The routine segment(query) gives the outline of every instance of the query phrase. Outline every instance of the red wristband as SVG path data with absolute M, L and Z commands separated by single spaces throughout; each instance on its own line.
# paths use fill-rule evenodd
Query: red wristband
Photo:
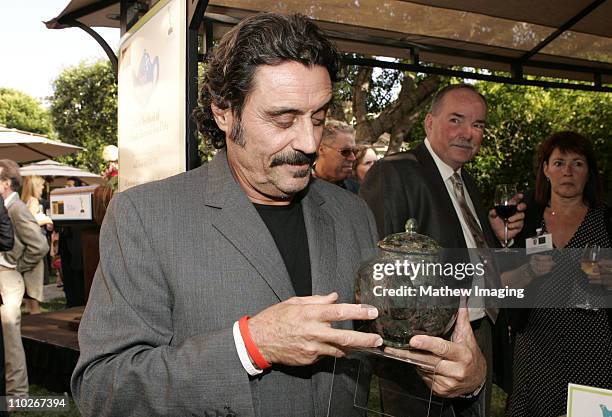
M 251 336 L 247 322 L 250 316 L 243 316 L 239 321 L 239 329 L 249 356 L 252 358 L 256 366 L 263 370 L 271 367 L 271 365 L 263 356 L 256 345 Z

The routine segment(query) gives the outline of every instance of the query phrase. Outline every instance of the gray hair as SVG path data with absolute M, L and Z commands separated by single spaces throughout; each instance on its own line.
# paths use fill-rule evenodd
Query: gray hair
M 337 120 L 331 119 L 326 121 L 323 131 L 322 136 L 322 143 L 328 144 L 333 143 L 338 133 L 344 133 L 354 135 L 355 133 L 355 129 L 347 123 Z
M 449 92 L 457 90 L 462 89 L 470 90 L 479 96 L 482 100 L 485 105 L 485 108 L 488 108 L 488 104 L 486 99 L 484 95 L 479 92 L 473 85 L 469 84 L 462 83 L 460 84 L 454 84 L 448 85 L 441 89 L 437 92 L 432 100 L 431 106 L 429 111 L 432 115 L 436 115 L 439 113 L 441 104 L 444 98 Z

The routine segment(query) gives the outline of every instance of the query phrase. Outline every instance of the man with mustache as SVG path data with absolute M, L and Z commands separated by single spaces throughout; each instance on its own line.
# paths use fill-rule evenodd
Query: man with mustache
M 454 84 L 441 89 L 432 100 L 431 108 L 424 121 L 427 136 L 423 142 L 410 151 L 389 156 L 374 164 L 360 190 L 360 194 L 374 212 L 380 236 L 403 231 L 406 220 L 413 218 L 417 220 L 418 232 L 434 238 L 442 247 L 450 249 L 499 247 L 499 242 L 504 236 L 503 222 L 492 209 L 487 215 L 487 210 L 482 206 L 480 194 L 472 177 L 462 167 L 479 152 L 486 123 L 487 105 L 485 98 L 470 84 Z M 456 399 L 452 403 L 446 402 L 446 413 L 452 407 L 457 416 L 489 416 L 491 391 L 493 346 L 492 329 L 497 319 L 497 310 L 492 308 L 485 309 L 481 300 L 473 298 L 468 301 L 470 309 L 470 321 L 480 348 L 487 359 L 487 378 L 485 386 L 480 395 L 472 398 Z M 519 204 L 519 213 L 509 219 L 509 239 L 513 238 L 522 228 L 525 205 Z M 383 391 L 385 411 L 389 410 L 392 415 L 396 407 L 402 407 L 402 401 L 391 395 L 385 400 Z M 382 381 L 383 389 L 390 388 L 387 392 L 398 391 L 408 386 L 409 382 Z M 466 254 L 471 262 L 477 261 L 472 253 Z M 424 396 L 428 395 L 428 389 L 421 387 Z M 416 385 L 420 384 L 417 378 L 412 378 Z
M 200 93 L 200 106 L 195 114 L 199 129 L 221 149 L 208 165 L 171 178 L 130 189 L 114 196 L 106 214 L 100 237 L 100 263 L 79 330 L 80 357 L 72 378 L 73 394 L 83 416 L 223 416 L 260 417 L 364 416 L 364 412 L 354 406 L 355 382 L 346 371 L 350 364 L 344 357 L 346 349 L 381 346 L 380 335 L 352 331 L 352 321 L 377 318 L 376 308 L 354 304 L 354 278 L 361 262 L 370 256 L 377 240 L 375 221 L 363 200 L 329 183 L 311 178 L 310 171 L 322 134 L 337 69 L 337 52 L 314 23 L 302 15 L 269 14 L 251 15 L 225 34 L 209 60 Z M 432 337 L 420 337 L 423 349 L 446 354 L 438 372 L 449 382 L 448 391 L 454 394 L 473 391 L 483 379 L 482 362 L 465 313 L 459 344 Z M 334 411 L 330 413 L 332 385 Z
M 347 124 L 343 122 L 335 120 L 328 120 L 324 128 L 321 143 L 318 149 L 316 163 L 313 169 L 313 175 L 318 178 L 335 184 L 347 190 L 346 179 L 350 177 L 352 173 L 352 165 L 356 158 L 355 132 L 353 128 Z

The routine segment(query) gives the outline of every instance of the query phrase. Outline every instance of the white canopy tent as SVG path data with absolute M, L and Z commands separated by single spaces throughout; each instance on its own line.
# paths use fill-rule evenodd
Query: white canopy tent
M 612 2 L 608 0 L 521 0 L 495 1 L 477 0 L 466 2 L 447 0 L 392 0 L 381 2 L 374 0 L 324 0 L 314 1 L 292 0 L 190 0 L 188 4 L 190 27 L 198 30 L 201 35 L 212 35 L 209 42 L 220 37 L 243 17 L 261 11 L 298 12 L 312 17 L 336 43 L 341 52 L 402 58 L 411 63 L 401 69 L 419 72 L 466 76 L 470 74 L 452 74 L 442 66 L 470 67 L 511 73 L 511 77 L 482 75 L 478 78 L 499 82 L 604 91 L 612 91 L 612 26 L 610 22 Z M 159 1 L 71 0 L 61 13 L 46 23 L 49 29 L 59 29 L 77 26 L 90 31 L 92 26 L 121 27 L 123 34 L 127 23 L 121 17 L 122 13 L 140 13 Z M 345 60 L 350 64 L 386 67 L 383 60 Z M 560 78 L 560 82 L 534 82 L 525 75 L 533 75 Z M 192 24 L 203 17 L 204 25 Z M 578 85 L 564 80 L 582 81 Z
M 11 159 L 19 163 L 24 163 L 38 161 L 52 158 L 77 152 L 83 149 L 81 147 L 50 139 L 43 135 L 8 128 L 4 126 L 0 125 L 0 159 Z
M 50 185 L 54 187 L 60 187 L 65 185 L 67 178 L 72 177 L 76 177 L 80 179 L 88 185 L 100 184 L 104 184 L 104 179 L 99 175 L 74 167 L 51 160 L 45 160 L 24 166 L 19 169 L 22 176 L 28 176 L 35 175 L 43 177 L 52 177 L 52 181 L 50 181 Z

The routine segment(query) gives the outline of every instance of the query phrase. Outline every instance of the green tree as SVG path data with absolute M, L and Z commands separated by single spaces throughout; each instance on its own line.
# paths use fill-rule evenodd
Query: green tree
M 356 130 L 356 138 L 357 142 L 375 143 L 383 133 L 389 133 L 391 138 L 388 153 L 398 152 L 402 143 L 406 141 L 410 132 L 414 127 L 422 111 L 428 104 L 433 95 L 442 84 L 442 78 L 436 75 L 425 75 L 389 69 L 377 69 L 355 66 L 346 66 L 341 77 L 341 81 L 334 86 L 334 102 L 329 115 L 335 119 L 344 120 L 353 124 Z
M 35 99 L 27 94 L 16 90 L 5 88 L 0 88 L 0 123 L 8 127 L 30 132 L 48 135 L 52 132 L 51 122 L 48 111 L 42 107 L 40 103 Z
M 486 96 L 489 107 L 485 136 L 479 154 L 467 167 L 474 175 L 482 191 L 487 205 L 492 200 L 495 183 L 516 182 L 522 190 L 532 188 L 534 183 L 533 159 L 540 142 L 552 133 L 564 130 L 573 130 L 581 133 L 592 140 L 598 159 L 599 169 L 608 187 L 612 186 L 612 141 L 608 130 L 612 123 L 612 95 L 608 93 L 591 92 L 504 84 L 480 81 L 473 84 Z M 349 68 L 348 75 L 336 88 L 336 105 L 341 104 L 347 120 L 354 120 L 358 133 L 366 134 L 359 138 L 374 141 L 384 132 L 392 134 L 389 152 L 396 152 L 402 142 L 406 148 L 411 148 L 422 141 L 425 136 L 423 123 L 431 98 L 436 91 L 446 85 L 466 81 L 447 77 L 419 76 L 388 70 L 375 77 L 370 68 Z M 400 92 L 394 96 L 388 93 L 392 88 Z M 342 113 L 335 109 L 335 117 L 341 117 Z
M 84 147 L 84 151 L 63 158 L 63 162 L 78 166 L 100 174 L 106 165 L 102 159 L 102 150 L 106 145 L 117 144 L 117 87 L 110 64 L 106 59 L 92 64 L 81 63 L 77 66 L 65 69 L 53 83 L 54 93 L 51 99 L 51 116 L 60 140 L 76 145 Z
M 521 86 L 480 81 L 474 84 L 487 98 L 489 107 L 485 136 L 480 153 L 467 167 L 474 175 L 483 193 L 487 204 L 491 201 L 495 184 L 505 182 L 516 182 L 523 189 L 532 187 L 534 182 L 533 160 L 539 143 L 552 133 L 563 130 L 575 130 L 591 139 L 598 156 L 599 170 L 608 186 L 612 186 L 612 143 L 608 129 L 612 124 L 612 95 L 608 93 L 589 92 L 528 86 Z M 423 121 L 433 94 L 447 84 L 466 81 L 447 77 L 415 75 L 407 72 L 391 70 L 374 71 L 370 68 L 349 66 L 341 81 L 335 85 L 335 101 L 331 111 L 331 117 L 352 122 L 356 128 L 358 141 L 376 141 L 382 133 L 389 133 L 391 137 L 389 152 L 397 152 L 402 142 L 406 148 L 411 148 L 422 141 L 425 136 Z
M 467 167 L 474 175 L 484 195 L 486 205 L 491 202 L 495 184 L 503 182 L 517 182 L 522 189 L 534 186 L 533 160 L 538 144 L 550 134 L 563 130 L 576 130 L 592 140 L 598 157 L 599 169 L 609 189 L 612 185 L 612 143 L 608 129 L 612 124 L 612 94 L 527 86 L 521 86 L 480 81 L 474 84 L 487 98 L 489 105 L 487 127 L 484 140 L 479 154 Z M 374 142 L 385 132 L 391 137 L 388 154 L 399 151 L 400 147 L 411 148 L 422 141 L 425 136 L 423 122 L 432 98 L 436 91 L 450 83 L 466 82 L 456 78 L 411 73 L 397 70 L 370 68 L 350 65 L 344 68 L 339 81 L 334 86 L 334 99 L 328 117 L 349 122 L 355 127 L 358 142 Z M 201 153 L 206 161 L 207 149 L 202 145 Z
M 582 133 L 592 141 L 598 158 L 599 170 L 609 184 L 612 171 L 612 142 L 610 138 L 609 128 L 612 123 L 612 95 L 605 93 L 578 91 L 563 89 L 548 89 L 537 87 L 480 82 L 475 85 L 487 97 L 489 108 L 486 133 L 481 150 L 469 168 L 474 174 L 487 200 L 490 201 L 496 183 L 511 182 L 533 186 L 534 180 L 533 160 L 539 143 L 552 133 L 564 130 L 572 130 Z

